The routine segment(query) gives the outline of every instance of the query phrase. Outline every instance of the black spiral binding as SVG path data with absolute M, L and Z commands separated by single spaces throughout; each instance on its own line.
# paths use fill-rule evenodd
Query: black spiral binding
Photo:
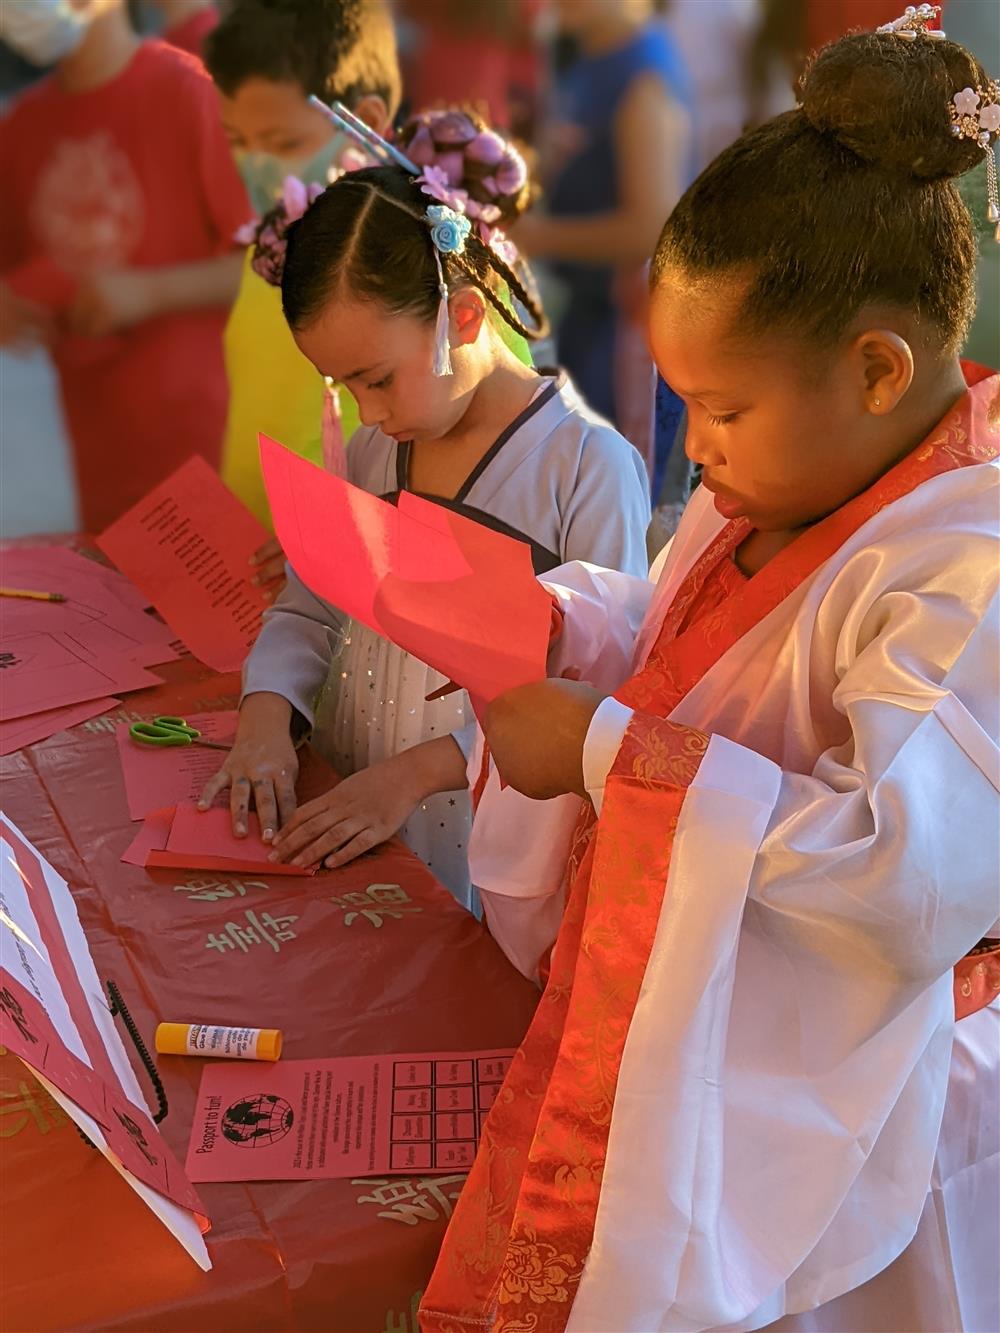
M 169 1112 L 166 1094 L 156 1066 L 122 997 L 119 989 L 114 981 L 107 980 L 106 987 L 110 1002 L 110 1013 L 114 1016 L 120 1016 L 126 1029 L 134 1044 L 156 1094 L 157 1100 L 157 1110 L 152 1118 L 155 1124 L 161 1123 Z M 91 1147 L 96 1147 L 81 1128 L 77 1127 L 78 1132 L 83 1140 Z

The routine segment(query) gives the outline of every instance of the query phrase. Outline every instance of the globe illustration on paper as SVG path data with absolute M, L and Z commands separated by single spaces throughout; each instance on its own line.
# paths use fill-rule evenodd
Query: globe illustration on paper
M 294 1113 L 290 1104 L 282 1098 L 271 1094 L 258 1094 L 251 1097 L 242 1098 L 227 1109 L 222 1120 L 222 1133 L 227 1140 L 236 1145 L 252 1147 L 274 1145 L 288 1134 L 294 1122 Z

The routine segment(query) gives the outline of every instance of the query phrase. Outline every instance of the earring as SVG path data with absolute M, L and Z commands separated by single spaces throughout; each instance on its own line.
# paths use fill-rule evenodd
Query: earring
M 876 407 L 881 407 L 881 400 L 876 397 L 873 401 L 873 405 Z

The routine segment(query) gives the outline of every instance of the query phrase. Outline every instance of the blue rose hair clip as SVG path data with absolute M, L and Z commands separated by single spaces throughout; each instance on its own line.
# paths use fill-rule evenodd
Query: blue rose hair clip
M 425 216 L 429 224 L 437 269 L 438 289 L 440 298 L 436 320 L 433 371 L 436 376 L 444 376 L 453 374 L 450 353 L 449 330 L 449 294 L 441 260 L 441 254 L 464 254 L 467 239 L 472 229 L 470 220 L 461 212 L 445 204 L 432 204 L 427 207 Z

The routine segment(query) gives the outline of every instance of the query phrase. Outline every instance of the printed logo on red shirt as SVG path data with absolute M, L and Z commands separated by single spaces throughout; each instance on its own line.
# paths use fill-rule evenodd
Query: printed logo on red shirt
M 102 131 L 87 138 L 61 141 L 40 174 L 33 206 L 33 223 L 42 245 L 67 273 L 76 274 L 125 267 L 143 232 L 144 204 L 142 189 L 127 155 L 114 142 L 110 134 Z

